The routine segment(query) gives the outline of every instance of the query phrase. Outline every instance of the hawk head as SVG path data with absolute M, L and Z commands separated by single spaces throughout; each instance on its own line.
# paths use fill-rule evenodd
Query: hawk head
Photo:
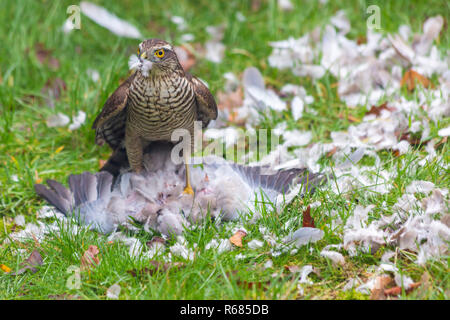
M 163 40 L 157 39 L 148 39 L 139 44 L 137 56 L 131 56 L 129 63 L 130 69 L 140 70 L 143 76 L 147 77 L 151 74 L 157 74 L 163 72 L 172 72 L 182 70 L 182 69 L 172 45 Z

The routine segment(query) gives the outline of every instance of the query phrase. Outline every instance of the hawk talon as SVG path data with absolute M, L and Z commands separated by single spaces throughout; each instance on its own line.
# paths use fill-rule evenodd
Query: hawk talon
M 184 194 L 194 195 L 195 194 L 191 186 L 189 185 L 188 185 L 184 188 L 183 193 Z

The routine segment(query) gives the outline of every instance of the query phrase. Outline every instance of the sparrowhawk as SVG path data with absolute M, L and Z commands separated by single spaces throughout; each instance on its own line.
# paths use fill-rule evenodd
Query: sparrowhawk
M 144 41 L 139 45 L 136 72 L 120 85 L 112 95 L 106 101 L 101 112 L 94 121 L 93 127 L 96 131 L 96 143 L 101 145 L 105 142 L 114 150 L 111 157 L 102 169 L 117 175 L 119 169 L 128 158 L 131 169 L 136 172 L 143 171 L 143 150 L 146 145 L 155 141 L 170 141 L 172 132 L 177 129 L 187 129 L 192 136 L 194 131 L 194 121 L 201 121 L 203 129 L 210 121 L 217 118 L 217 107 L 214 98 L 204 83 L 199 79 L 184 71 L 179 62 L 173 47 L 168 42 L 158 39 L 150 39 Z M 189 179 L 189 167 L 186 162 L 186 193 L 193 193 Z

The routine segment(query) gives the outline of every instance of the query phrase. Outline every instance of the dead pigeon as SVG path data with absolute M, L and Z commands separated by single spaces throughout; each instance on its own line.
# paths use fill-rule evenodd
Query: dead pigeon
M 142 223 L 146 227 L 166 235 L 173 234 L 181 234 L 184 228 L 200 221 L 209 213 L 212 218 L 228 221 L 238 219 L 244 215 L 253 214 L 252 219 L 258 219 L 258 209 L 260 205 L 272 204 L 277 208 L 282 207 L 298 194 L 312 190 L 326 180 L 323 175 L 310 173 L 304 169 L 270 170 L 261 166 L 244 166 L 229 162 L 222 158 L 212 156 L 204 157 L 202 165 L 191 165 L 191 182 L 195 189 L 195 196 L 183 194 L 185 168 L 181 165 L 175 165 L 171 160 L 171 144 L 154 144 L 144 156 L 146 172 L 141 174 L 127 171 L 126 166 L 115 179 L 111 173 L 104 171 L 96 173 L 85 172 L 69 176 L 68 181 L 69 189 L 54 180 L 47 180 L 48 187 L 42 184 L 35 184 L 35 192 L 66 216 L 74 216 L 80 223 L 104 233 L 110 233 L 120 226 L 128 223 L 130 217 Z

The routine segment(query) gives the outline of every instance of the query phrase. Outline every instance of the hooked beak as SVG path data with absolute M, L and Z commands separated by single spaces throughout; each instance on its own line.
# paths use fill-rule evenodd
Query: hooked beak
M 147 58 L 147 53 L 145 52 L 141 52 L 143 53 L 140 53 L 138 57 L 140 62 L 142 63 L 143 62 L 142 60 Z

